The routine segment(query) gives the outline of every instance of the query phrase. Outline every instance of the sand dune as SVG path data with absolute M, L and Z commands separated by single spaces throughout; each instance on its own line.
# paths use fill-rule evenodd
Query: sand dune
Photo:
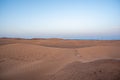
M 27 80 L 75 80 L 117 80 L 119 79 L 118 75 L 120 74 L 120 60 L 119 62 L 120 56 L 120 41 L 91 41 L 85 40 L 87 41 L 81 40 L 74 40 L 54 39 L 34 39 L 30 40 L 22 39 L 0 39 L 0 80 L 19 80 L 17 79 Z M 103 71 L 101 76 L 101 71 L 99 73 L 99 69 L 100 69 Z M 112 75 L 111 76 L 107 78 L 108 75 Z M 112 60 L 107 60 L 107 59 L 111 59 Z
M 78 54 L 79 56 L 80 54 L 80 58 L 83 62 L 88 61 L 88 62 L 91 61 L 98 59 L 120 59 L 120 47 L 118 46 L 92 46 L 94 47 L 89 47 L 76 49 Z
M 94 46 L 120 46 L 120 41 L 118 40 L 106 40 L 108 41 L 102 40 L 104 41 L 98 40 L 71 40 L 57 39 L 38 39 L 36 40 L 32 39 L 34 40 L 22 39 L 16 39 L 12 38 L 14 39 L 0 39 L 0 43 L 3 45 L 5 45 L 5 43 L 19 43 L 32 44 L 39 45 L 47 47 L 53 47 L 57 48 L 55 47 L 62 48 L 82 48 Z
M 54 72 L 60 68 L 64 65 L 73 61 L 77 59 L 75 58 L 74 54 L 74 50 L 72 49 L 62 49 L 56 48 L 44 47 L 36 45 L 22 44 L 8 44 L 10 45 L 5 45 L 0 47 L 1 54 L 0 55 L 1 59 L 8 59 L 1 62 L 1 64 L 4 63 L 4 65 L 3 67 L 1 66 L 3 72 L 2 73 L 6 75 L 7 74 L 11 74 L 11 76 L 13 72 L 13 76 L 15 74 L 17 74 L 16 70 L 20 71 L 18 73 L 21 71 L 24 71 L 21 69 L 25 69 L 27 72 L 30 68 L 31 70 L 35 68 L 35 69 L 38 68 L 43 72 L 41 73 L 48 73 L 46 74 Z M 12 65 L 6 73 L 6 68 L 4 66 L 9 66 L 7 65 Z M 11 60 L 14 62 L 9 62 Z M 16 63 L 13 61 L 17 61 L 17 63 Z
M 120 78 L 120 61 L 112 60 L 101 60 L 99 61 L 90 62 L 86 63 L 74 62 L 69 64 L 64 68 L 56 73 L 56 74 L 52 76 L 53 78 L 49 80 L 119 80 Z

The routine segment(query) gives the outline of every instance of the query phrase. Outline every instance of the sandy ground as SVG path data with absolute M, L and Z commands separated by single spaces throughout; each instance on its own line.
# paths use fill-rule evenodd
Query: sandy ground
M 9 38 L 5 39 L 1 38 L 0 41 L 0 80 L 120 80 L 120 41 L 118 40 L 109 41 L 91 40 L 73 40 L 55 39 L 33 39 L 29 40 L 17 38 L 11 39 Z

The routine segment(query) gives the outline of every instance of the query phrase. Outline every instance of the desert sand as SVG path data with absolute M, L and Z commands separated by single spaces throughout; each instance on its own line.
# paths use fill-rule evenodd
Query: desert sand
M 57 38 L 49 39 L 41 39 L 37 38 L 31 39 L 11 38 L 1 38 L 0 41 L 0 80 L 120 80 L 120 41 L 118 40 L 73 40 L 55 39 Z

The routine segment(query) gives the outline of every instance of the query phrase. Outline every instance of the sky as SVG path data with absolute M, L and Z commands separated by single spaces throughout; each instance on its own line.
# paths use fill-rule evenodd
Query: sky
M 116 40 L 120 40 L 120 0 L 0 0 L 0 37 L 11 37 L 30 38 L 56 38 L 75 39 L 95 39 Z

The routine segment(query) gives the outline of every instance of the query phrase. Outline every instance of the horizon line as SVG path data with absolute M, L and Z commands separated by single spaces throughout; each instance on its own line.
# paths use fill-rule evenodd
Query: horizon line
M 53 40 L 51 39 L 56 40 L 99 40 L 97 41 L 102 40 L 109 40 L 107 41 L 112 40 L 120 40 L 120 39 L 82 39 L 78 38 L 80 39 L 76 38 L 62 38 L 52 37 L 48 38 L 38 37 L 27 38 L 19 37 L 0 37 L 0 39 L 12 39 L 23 40 L 21 39 L 26 40 L 49 40 L 49 39 Z

